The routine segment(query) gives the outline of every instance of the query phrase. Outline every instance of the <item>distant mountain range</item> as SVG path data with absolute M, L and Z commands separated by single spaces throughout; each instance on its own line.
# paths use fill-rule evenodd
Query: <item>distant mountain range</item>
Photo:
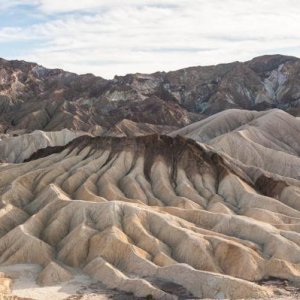
M 48 131 L 59 130 L 64 128 L 88 131 L 96 133 L 106 131 L 125 119 L 140 123 L 181 127 L 203 119 L 215 113 L 231 108 L 254 110 L 263 110 L 271 108 L 279 108 L 296 116 L 300 116 L 300 59 L 294 57 L 278 55 L 269 55 L 255 58 L 244 63 L 236 62 L 211 66 L 204 66 L 192 67 L 170 72 L 159 72 L 151 74 L 131 74 L 124 76 L 116 76 L 111 81 L 90 74 L 78 75 L 58 69 L 47 69 L 34 63 L 30 63 L 23 61 L 8 61 L 0 58 L 0 133 L 24 131 L 29 132 L 36 129 Z

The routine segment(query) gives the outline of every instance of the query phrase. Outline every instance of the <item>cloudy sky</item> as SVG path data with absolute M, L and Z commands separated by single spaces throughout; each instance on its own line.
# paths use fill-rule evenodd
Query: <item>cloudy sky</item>
M 92 73 L 107 78 L 112 78 L 115 74 L 122 75 L 128 73 L 143 72 L 166 71 L 194 65 L 206 65 L 239 60 L 243 61 L 259 55 L 280 53 L 300 57 L 300 0 L 143 0 L 0 0 L 0 56 L 7 59 L 21 59 L 37 62 L 47 67 L 56 67 L 79 73 Z

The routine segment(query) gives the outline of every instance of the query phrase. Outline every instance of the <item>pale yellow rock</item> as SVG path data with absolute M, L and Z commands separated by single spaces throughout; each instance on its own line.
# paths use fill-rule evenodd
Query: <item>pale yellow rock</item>
M 11 289 L 12 281 L 10 278 L 6 277 L 6 275 L 4 273 L 0 273 L 0 300 L 2 295 L 6 295 L 11 293 Z

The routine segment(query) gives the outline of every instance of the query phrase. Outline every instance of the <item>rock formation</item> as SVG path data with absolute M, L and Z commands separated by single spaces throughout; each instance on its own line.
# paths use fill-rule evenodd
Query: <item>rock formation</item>
M 11 136 L 5 137 L 0 140 L 0 161 L 5 162 L 18 163 L 23 161 L 28 158 L 39 149 L 46 148 L 50 146 L 61 146 L 66 144 L 75 138 L 82 135 L 86 135 L 89 133 L 83 132 L 77 132 L 71 131 L 67 129 L 62 130 L 57 132 L 52 132 L 34 131 L 28 134 L 22 134 L 18 136 Z
M 212 147 L 219 153 L 227 155 L 236 163 L 240 162 L 249 167 L 253 166 L 278 175 L 291 178 L 300 179 L 300 142 L 298 138 L 300 131 L 300 120 L 281 110 L 275 109 L 262 112 L 239 110 L 232 109 L 216 114 L 202 121 L 194 123 L 188 126 L 171 133 L 170 136 L 182 135 L 206 144 Z
M 0 162 L 18 163 L 22 162 L 29 158 L 33 154 L 37 152 L 38 150 L 50 147 L 61 146 L 68 144 L 69 142 L 78 137 L 83 135 L 98 136 L 103 136 L 122 137 L 126 136 L 130 137 L 154 134 L 161 134 L 173 132 L 177 128 L 172 126 L 163 126 L 144 123 L 138 123 L 128 120 L 123 120 L 109 129 L 97 127 L 92 127 L 89 132 L 79 131 L 74 131 L 66 129 L 54 132 L 48 132 L 37 130 L 30 133 L 21 133 L 12 135 L 10 134 L 3 134 L 0 140 Z
M 96 137 L 81 136 L 65 146 L 55 147 L 50 155 L 49 149 L 40 150 L 35 157 L 22 164 L 0 164 L 0 179 L 1 199 L 0 262 L 4 265 L 23 263 L 36 263 L 45 267 L 40 276 L 41 282 L 50 282 L 67 278 L 72 275 L 61 264 L 74 268 L 82 268 L 86 273 L 110 287 L 133 293 L 137 296 L 151 295 L 156 299 L 176 299 L 176 295 L 163 291 L 155 282 L 159 280 L 178 284 L 191 293 L 194 297 L 223 298 L 265 297 L 272 295 L 272 291 L 255 283 L 265 278 L 276 277 L 299 283 L 300 267 L 298 224 L 300 216 L 298 201 L 300 185 L 299 181 L 280 183 L 268 173 L 268 185 L 275 187 L 276 195 L 270 195 L 261 182 L 253 182 L 246 172 L 206 146 L 185 138 L 154 135 L 146 137 L 126 138 Z
M 204 67 L 193 67 L 167 73 L 159 72 L 152 74 L 131 74 L 124 76 L 117 76 L 112 80 L 108 80 L 88 74 L 84 75 L 78 75 L 58 69 L 50 70 L 36 64 L 22 61 L 10 61 L 0 59 L 0 133 L 23 129 L 28 131 L 37 130 L 56 131 L 64 128 L 88 131 L 93 126 L 101 126 L 107 129 L 125 119 L 140 123 L 146 123 L 181 127 L 202 119 L 212 114 L 231 108 L 262 110 L 276 107 L 287 111 L 295 115 L 299 115 L 300 59 L 293 57 L 274 55 L 269 55 L 255 58 L 245 63 L 237 62 Z

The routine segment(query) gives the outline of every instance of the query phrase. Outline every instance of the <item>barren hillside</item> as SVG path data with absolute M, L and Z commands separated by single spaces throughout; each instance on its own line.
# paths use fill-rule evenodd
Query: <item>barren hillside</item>
M 298 226 L 300 215 L 299 196 L 300 182 L 295 179 L 293 184 L 276 181 L 273 177 L 262 177 L 256 182 L 251 181 L 242 169 L 230 166 L 230 162 L 207 148 L 191 140 L 154 135 L 146 137 L 130 138 L 79 137 L 66 146 L 51 148 L 40 151 L 28 162 L 20 164 L 4 164 L 0 165 L 1 216 L 0 263 L 4 265 L 27 263 L 39 264 L 44 267 L 38 278 L 39 282 L 46 285 L 70 279 L 79 268 L 108 287 L 134 293 L 137 297 L 151 295 L 156 299 L 176 299 L 177 295 L 163 290 L 162 281 L 180 285 L 190 295 L 200 298 L 215 298 L 222 297 L 237 298 L 248 297 L 257 298 L 272 295 L 273 291 L 256 283 L 264 278 L 275 277 L 298 282 L 300 269 Z M 269 195 L 269 190 L 264 188 L 263 179 L 277 195 Z
M 79 75 L 57 69 L 50 70 L 36 64 L 22 61 L 14 61 L 0 60 L 0 132 L 8 132 L 23 129 L 27 131 L 37 130 L 56 131 L 64 128 L 89 131 L 92 126 L 100 126 L 108 129 L 125 118 L 134 122 L 181 127 L 202 119 L 217 112 L 232 108 L 255 110 L 263 110 L 271 108 L 279 108 L 289 112 L 294 115 L 299 115 L 300 71 L 300 60 L 294 57 L 275 55 L 256 57 L 248 62 L 236 62 L 205 67 L 199 66 L 166 73 L 162 72 L 151 74 L 131 74 L 124 76 L 117 76 L 112 80 L 106 80 L 91 74 Z

